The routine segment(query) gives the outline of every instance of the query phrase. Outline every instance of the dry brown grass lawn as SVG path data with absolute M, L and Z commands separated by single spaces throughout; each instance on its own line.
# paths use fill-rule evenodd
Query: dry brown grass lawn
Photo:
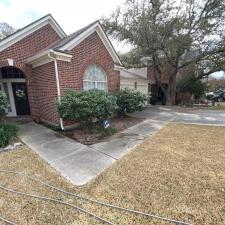
M 85 196 L 103 200 L 119 205 L 154 213 L 196 224 L 209 225 L 225 224 L 225 127 L 203 126 L 176 124 L 169 124 L 148 140 L 120 160 L 91 183 L 81 188 L 74 187 L 57 174 L 53 169 L 29 149 L 25 147 L 15 151 L 0 154 L 0 169 L 6 169 L 24 171 L 29 174 L 40 177 L 55 185 L 59 186 L 71 191 L 78 192 Z M 93 219 L 64 206 L 56 204 L 43 202 L 28 198 L 23 198 L 0 190 L 0 214 L 22 225 L 41 225 L 52 224 L 57 225 L 100 224 Z M 26 192 L 49 196 L 65 200 L 89 209 L 97 214 L 118 224 L 136 225 L 141 224 L 169 224 L 151 219 L 145 219 L 105 208 L 79 202 L 61 194 L 56 194 L 36 183 L 10 175 L 0 174 L 0 183 L 11 188 Z

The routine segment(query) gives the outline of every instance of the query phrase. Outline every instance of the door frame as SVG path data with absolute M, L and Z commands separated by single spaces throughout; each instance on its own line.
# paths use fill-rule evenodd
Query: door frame
M 14 78 L 10 79 L 1 79 L 1 89 L 5 92 L 3 83 L 6 83 L 8 88 L 9 98 L 11 108 L 11 112 L 8 112 L 6 116 L 9 117 L 16 117 L 17 115 L 15 103 L 14 98 L 12 87 L 12 83 L 26 83 L 26 79 L 22 78 Z

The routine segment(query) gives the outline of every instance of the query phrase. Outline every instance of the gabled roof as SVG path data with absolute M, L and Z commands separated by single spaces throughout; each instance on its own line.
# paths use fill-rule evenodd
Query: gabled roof
M 98 21 L 96 21 L 80 29 L 69 35 L 63 39 L 61 40 L 52 47 L 55 49 L 59 49 L 72 40 L 77 37 L 93 25 Z
M 89 36 L 95 32 L 98 34 L 104 45 L 111 56 L 115 64 L 122 65 L 122 64 L 112 44 L 103 29 L 99 21 L 96 21 L 81 29 L 73 33 L 68 36 L 65 33 L 52 16 L 53 15 L 49 14 L 28 25 L 5 38 L 0 41 L 0 51 L 1 51 L 7 48 L 22 39 L 29 35 L 35 31 L 48 24 L 50 24 L 53 28 L 58 34 L 62 39 L 52 44 L 45 49 L 28 59 L 27 58 L 27 62 L 30 63 L 34 60 L 38 60 L 38 56 L 43 57 L 43 52 L 47 54 L 50 52 L 48 51 L 60 52 L 68 55 L 69 51 L 72 49 Z
M 123 67 L 119 67 L 117 65 L 115 69 L 120 71 L 120 76 L 125 78 L 136 79 L 140 79 L 147 80 L 147 67 L 137 68 L 131 68 L 127 69 Z
M 0 41 L 0 51 L 1 51 L 7 48 L 13 44 L 24 38 L 29 35 L 35 31 L 48 24 L 50 24 L 57 33 L 61 38 L 65 38 L 66 36 L 65 32 L 63 30 L 52 16 L 53 15 L 49 14 L 45 16 L 24 27 L 23 28 L 18 30 L 12 34 L 8 36 Z
M 87 26 L 75 32 L 61 40 L 53 47 L 54 50 L 61 51 L 69 51 L 79 44 L 81 42 L 90 35 L 95 32 L 97 32 L 97 33 L 108 51 L 116 64 L 122 65 L 122 64 L 113 46 L 103 29 L 99 21 L 95 21 Z

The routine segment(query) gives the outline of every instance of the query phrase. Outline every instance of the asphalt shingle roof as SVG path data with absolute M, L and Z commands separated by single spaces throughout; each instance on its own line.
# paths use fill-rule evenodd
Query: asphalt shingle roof
M 93 22 L 90 24 L 80 29 L 69 35 L 63 39 L 61 40 L 52 47 L 54 50 L 58 50 L 59 49 L 69 42 L 73 39 L 77 37 L 88 29 L 93 25 L 99 21 L 94 21 L 96 22 Z

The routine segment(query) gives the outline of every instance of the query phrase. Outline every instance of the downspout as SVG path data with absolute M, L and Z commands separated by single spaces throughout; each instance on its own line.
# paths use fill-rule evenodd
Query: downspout
M 61 100 L 60 87 L 59 77 L 58 70 L 57 61 L 55 57 L 51 56 L 51 53 L 55 54 L 54 53 L 53 49 L 52 51 L 51 49 L 49 53 L 48 52 L 48 57 L 52 59 L 53 59 L 54 63 L 55 71 L 56 80 L 57 90 L 57 96 L 59 103 L 60 104 L 61 104 Z M 64 130 L 63 120 L 60 116 L 60 126 L 61 130 Z

